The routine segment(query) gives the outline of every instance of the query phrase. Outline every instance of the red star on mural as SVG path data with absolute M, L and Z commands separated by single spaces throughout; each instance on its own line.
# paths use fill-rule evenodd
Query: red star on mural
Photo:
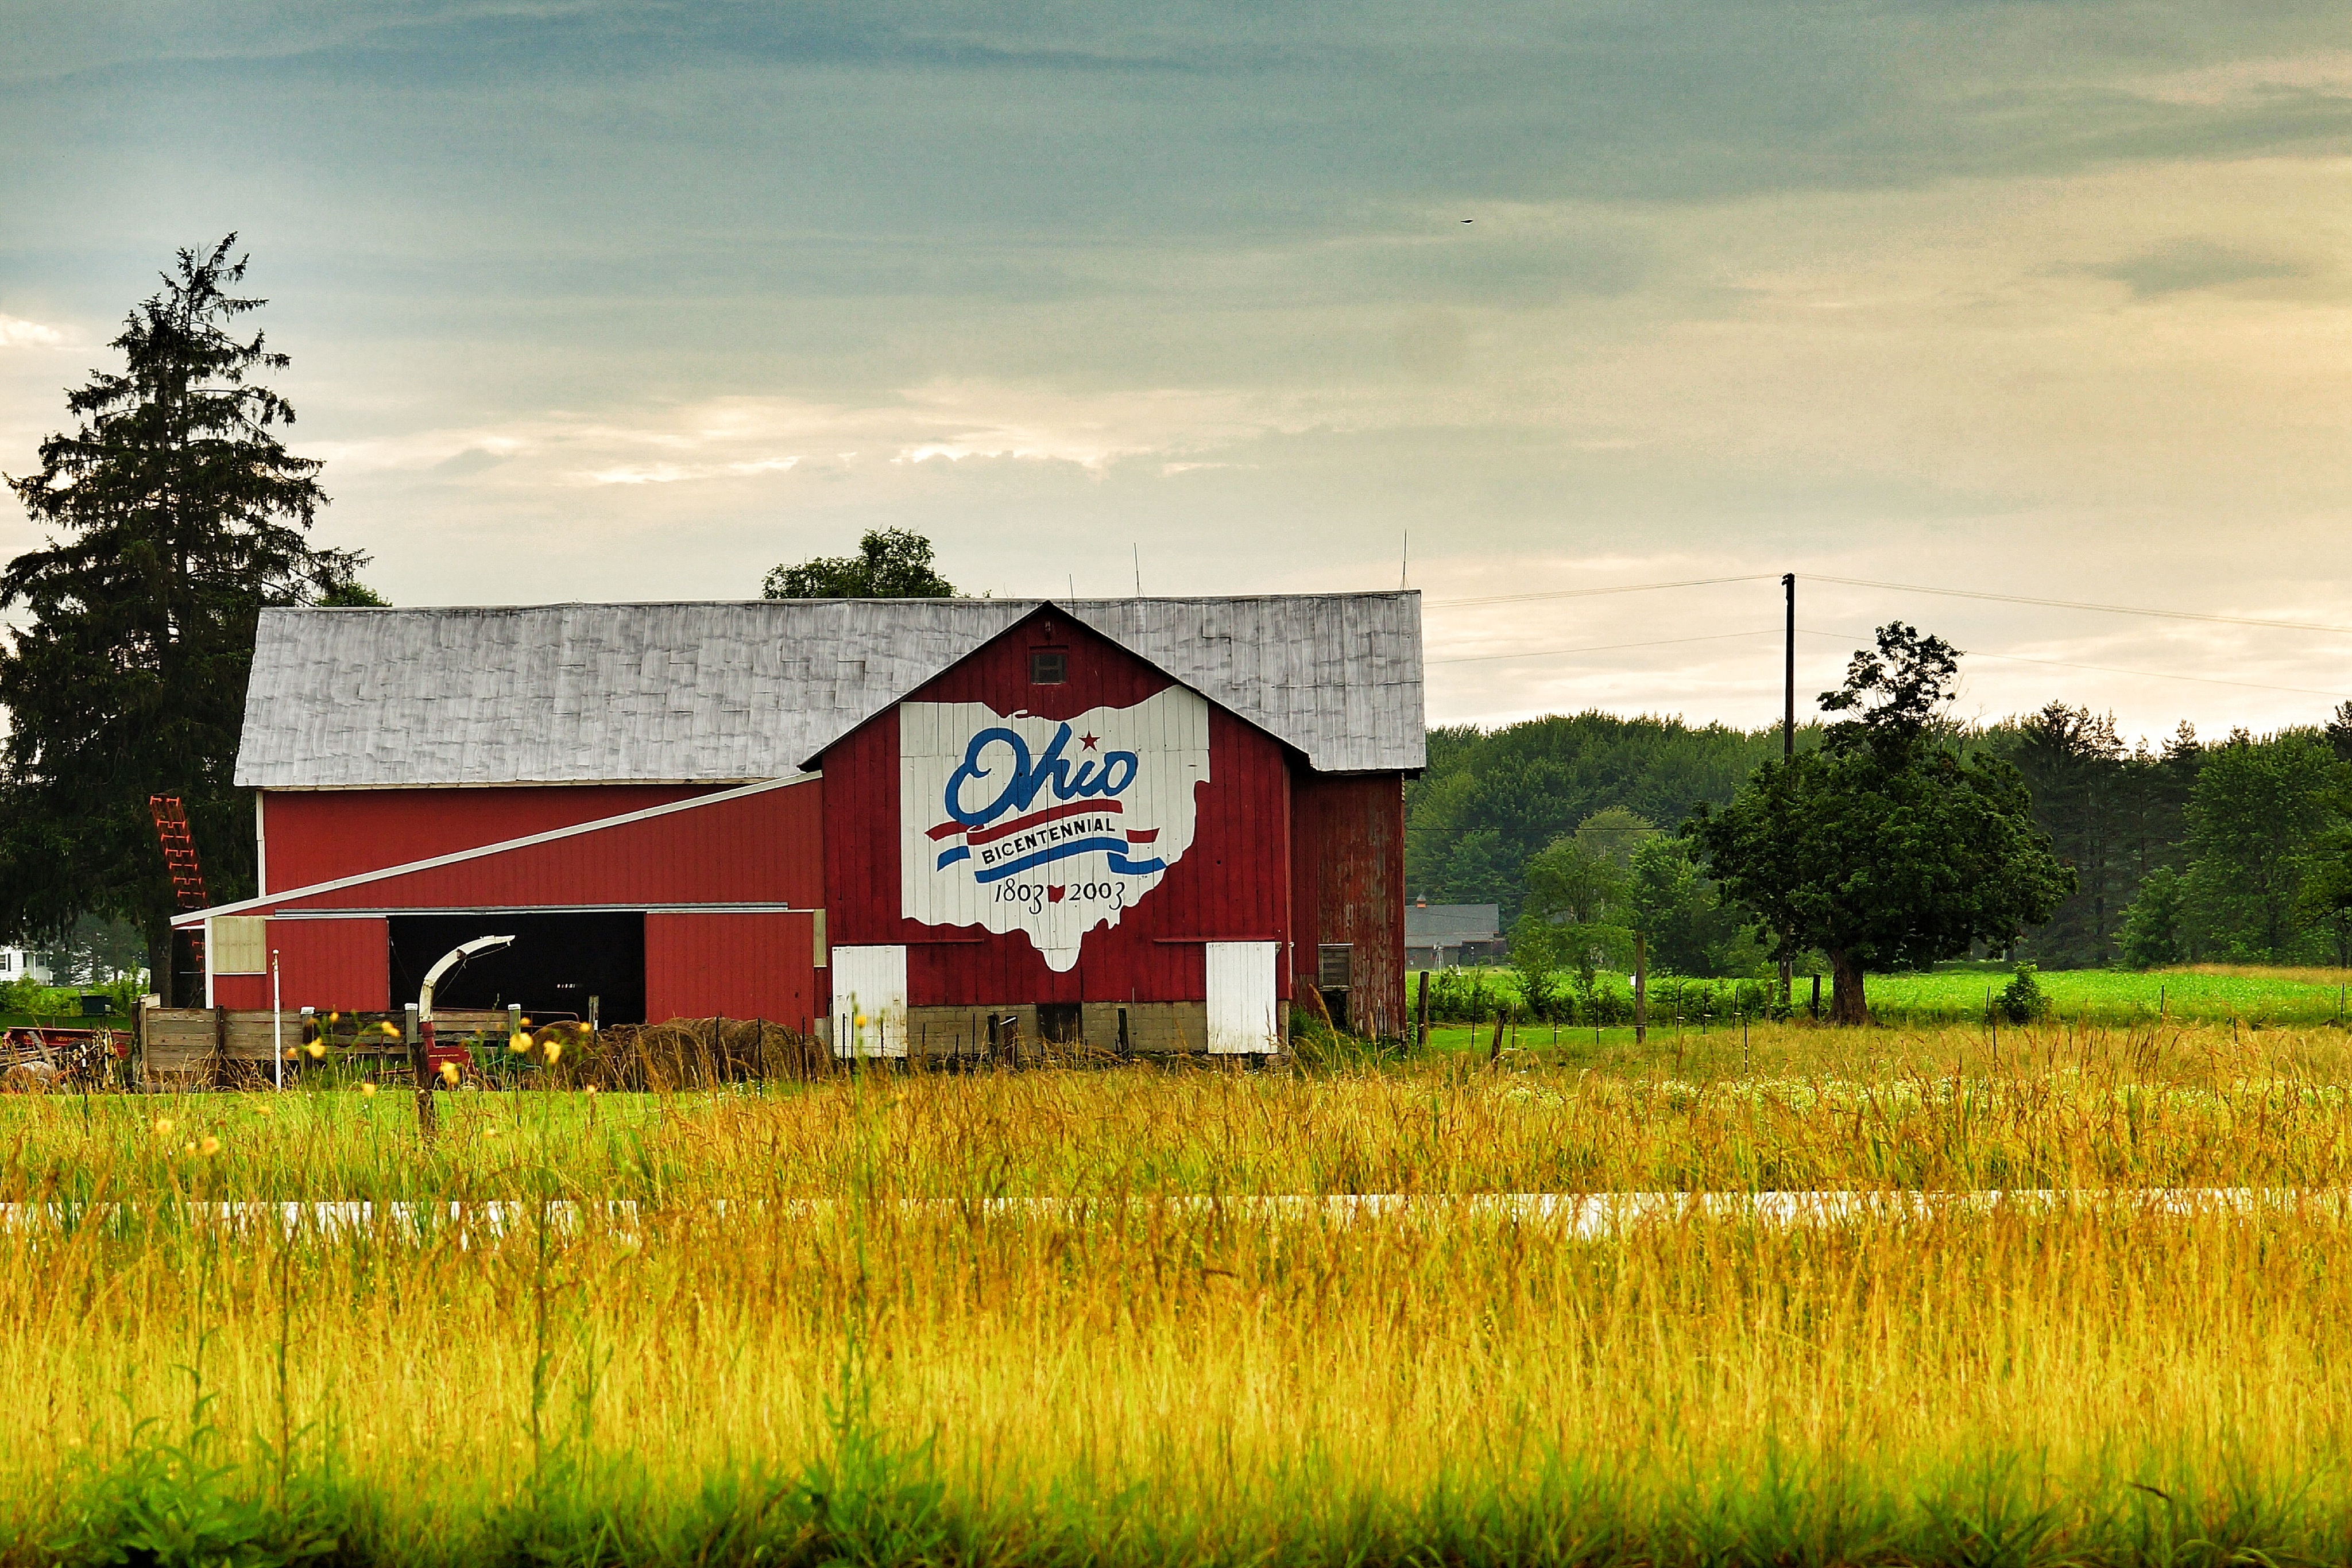
M 1092 750 L 1097 747 L 1098 737 L 1089 733 L 1081 737 L 1083 749 Z

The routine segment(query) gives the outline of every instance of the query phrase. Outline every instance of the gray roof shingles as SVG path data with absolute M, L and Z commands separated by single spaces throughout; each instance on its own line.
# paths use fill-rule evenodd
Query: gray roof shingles
M 261 615 L 236 778 L 241 786 L 280 789 L 611 782 L 740 782 L 791 775 L 850 730 L 1049 601 L 963 599 L 589 604 L 502 608 L 268 610 Z M 1419 595 L 1391 593 L 1050 601 L 1182 682 L 1291 744 L 1324 772 L 1414 770 L 1425 765 Z

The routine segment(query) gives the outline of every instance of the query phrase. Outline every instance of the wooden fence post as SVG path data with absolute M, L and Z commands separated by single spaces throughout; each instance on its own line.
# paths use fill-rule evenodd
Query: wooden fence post
M 419 1004 L 410 1003 L 405 1005 L 404 1017 L 405 1032 L 414 1082 L 420 1137 L 430 1140 L 436 1130 L 436 1113 Z
M 1634 935 L 1635 971 L 1633 991 L 1634 1030 L 1636 1044 L 1644 1043 L 1646 1037 L 1646 943 L 1644 935 L 1637 931 Z
M 1425 968 L 1420 972 L 1418 1003 L 1418 1030 L 1417 1046 L 1421 1049 L 1426 1049 L 1429 1041 L 1429 971 Z

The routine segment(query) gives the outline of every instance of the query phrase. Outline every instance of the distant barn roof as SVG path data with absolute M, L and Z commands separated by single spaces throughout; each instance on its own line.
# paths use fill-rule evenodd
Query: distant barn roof
M 642 781 L 723 783 L 793 774 L 841 736 L 1049 601 L 959 599 L 557 605 L 511 608 L 268 610 L 261 615 L 236 778 L 240 786 L 283 789 Z M 1050 601 L 1187 685 L 1296 747 L 1321 771 L 1415 770 L 1425 764 L 1418 594 L 1414 593 Z

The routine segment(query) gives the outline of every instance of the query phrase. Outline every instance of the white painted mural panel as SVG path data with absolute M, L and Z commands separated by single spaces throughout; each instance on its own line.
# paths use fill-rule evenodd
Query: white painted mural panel
M 900 705 L 902 914 L 929 925 L 979 926 L 993 934 L 1024 933 L 1055 973 L 1075 967 L 1087 933 L 1115 926 L 1192 847 L 1196 821 L 1195 791 L 1211 779 L 1209 705 L 1188 687 L 1171 686 L 1129 707 L 1097 707 L 1066 721 L 998 713 L 982 703 Z

